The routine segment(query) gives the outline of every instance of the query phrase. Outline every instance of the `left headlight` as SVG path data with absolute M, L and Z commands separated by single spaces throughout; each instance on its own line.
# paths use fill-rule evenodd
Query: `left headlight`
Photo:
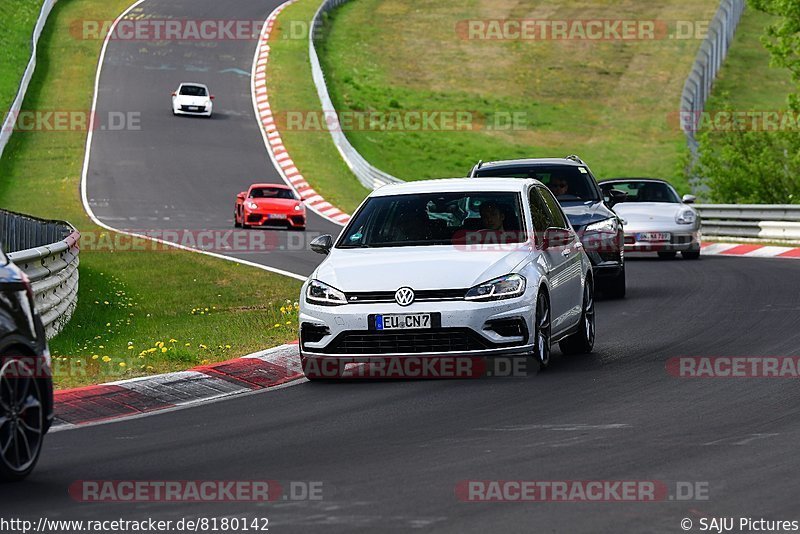
M 306 291 L 306 297 L 309 302 L 316 304 L 333 306 L 346 304 L 346 297 L 343 292 L 318 280 L 311 280 L 308 285 Z
M 676 215 L 675 219 L 678 224 L 693 224 L 696 220 L 696 214 L 693 210 L 689 209 L 680 210 Z
M 516 274 L 509 274 L 483 283 L 475 286 L 468 290 L 465 296 L 465 300 L 499 300 L 517 297 L 521 295 L 525 292 L 526 284 L 526 280 L 522 275 Z
M 618 229 L 617 220 L 616 218 L 609 218 L 587 225 L 584 231 L 585 233 L 592 232 L 603 233 L 616 234 Z
M 247 205 L 248 208 L 251 209 L 257 209 L 258 207 L 258 205 L 256 203 L 252 202 L 248 202 Z
M 295 211 L 302 211 L 303 209 L 303 208 L 302 204 L 296 204 L 294 208 Z

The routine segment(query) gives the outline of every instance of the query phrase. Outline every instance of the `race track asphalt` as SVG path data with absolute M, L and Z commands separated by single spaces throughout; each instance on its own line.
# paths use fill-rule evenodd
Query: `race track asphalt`
M 524 377 L 463 380 L 358 381 L 328 384 L 309 383 L 149 417 L 54 433 L 47 438 L 39 466 L 26 482 L 0 487 L 3 517 L 63 519 L 179 519 L 185 517 L 268 517 L 271 532 L 360 532 L 393 531 L 480 532 L 680 532 L 680 519 L 720 516 L 800 520 L 797 444 L 800 440 L 800 391 L 793 379 L 685 379 L 668 375 L 665 362 L 677 356 L 800 356 L 800 261 L 713 257 L 697 261 L 630 259 L 628 299 L 597 302 L 597 346 L 593 356 L 561 357 L 557 350 L 551 369 Z M 110 43 L 101 80 L 100 109 L 142 111 L 142 131 L 95 135 L 88 185 L 93 208 L 102 221 L 120 228 L 228 228 L 232 223 L 233 195 L 253 180 L 279 181 L 265 153 L 252 110 L 247 77 L 219 71 L 234 67 L 249 72 L 254 43 L 231 41 L 204 47 L 197 43 Z M 262 503 L 80 503 L 69 497 L 68 487 L 80 480 L 255 480 L 323 482 L 323 500 Z M 674 497 L 677 482 L 707 484 L 709 499 L 692 501 L 575 503 L 463 503 L 455 496 L 456 485 L 462 480 L 653 480 L 665 483 Z M 149 15 L 201 18 L 266 18 L 276 2 L 190 0 L 148 1 L 142 6 Z M 208 82 L 217 96 L 218 115 L 213 120 L 173 118 L 169 111 L 169 94 L 179 81 L 190 78 Z M 279 251 L 246 258 L 307 274 L 321 258 L 306 252 Z M 335 231 L 332 224 L 312 216 L 308 231 Z

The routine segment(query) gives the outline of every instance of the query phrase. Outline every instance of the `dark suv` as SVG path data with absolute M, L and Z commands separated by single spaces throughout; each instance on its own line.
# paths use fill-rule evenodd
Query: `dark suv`
M 31 284 L 23 272 L 0 250 L 0 481 L 11 481 L 23 479 L 33 470 L 40 454 L 43 439 L 53 420 L 53 390 L 50 369 L 50 357 L 43 323 L 35 310 Z
M 623 193 L 611 190 L 608 197 L 604 198 L 595 178 L 586 164 L 575 155 L 562 158 L 524 159 L 489 162 L 479 162 L 470 172 L 469 177 L 499 177 L 534 178 L 546 185 L 553 192 L 580 238 L 591 261 L 598 289 L 613 299 L 625 297 L 624 234 L 621 220 L 611 208 Z

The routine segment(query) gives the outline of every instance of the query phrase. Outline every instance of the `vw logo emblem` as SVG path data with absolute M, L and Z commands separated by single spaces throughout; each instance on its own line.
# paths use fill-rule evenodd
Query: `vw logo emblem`
M 395 299 L 397 303 L 401 306 L 407 306 L 413 303 L 415 298 L 414 291 L 410 288 L 404 287 L 397 290 L 395 294 Z

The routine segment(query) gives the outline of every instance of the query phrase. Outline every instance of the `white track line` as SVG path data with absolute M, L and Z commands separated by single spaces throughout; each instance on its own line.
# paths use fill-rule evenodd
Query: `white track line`
M 121 234 L 145 239 L 175 248 L 234 262 L 296 279 L 304 282 L 308 277 L 300 274 L 225 255 L 193 248 L 145 235 L 118 229 L 104 223 L 96 217 L 88 201 L 87 186 L 88 169 L 90 158 L 98 94 L 99 83 L 107 47 L 111 37 L 120 20 L 146 0 L 137 0 L 122 13 L 112 24 L 104 40 L 99 58 L 95 80 L 91 111 L 81 178 L 81 197 L 84 209 L 88 216 L 96 225 L 108 230 Z M 283 9 L 281 4 L 275 11 Z M 256 48 L 257 52 L 260 45 L 260 40 Z

